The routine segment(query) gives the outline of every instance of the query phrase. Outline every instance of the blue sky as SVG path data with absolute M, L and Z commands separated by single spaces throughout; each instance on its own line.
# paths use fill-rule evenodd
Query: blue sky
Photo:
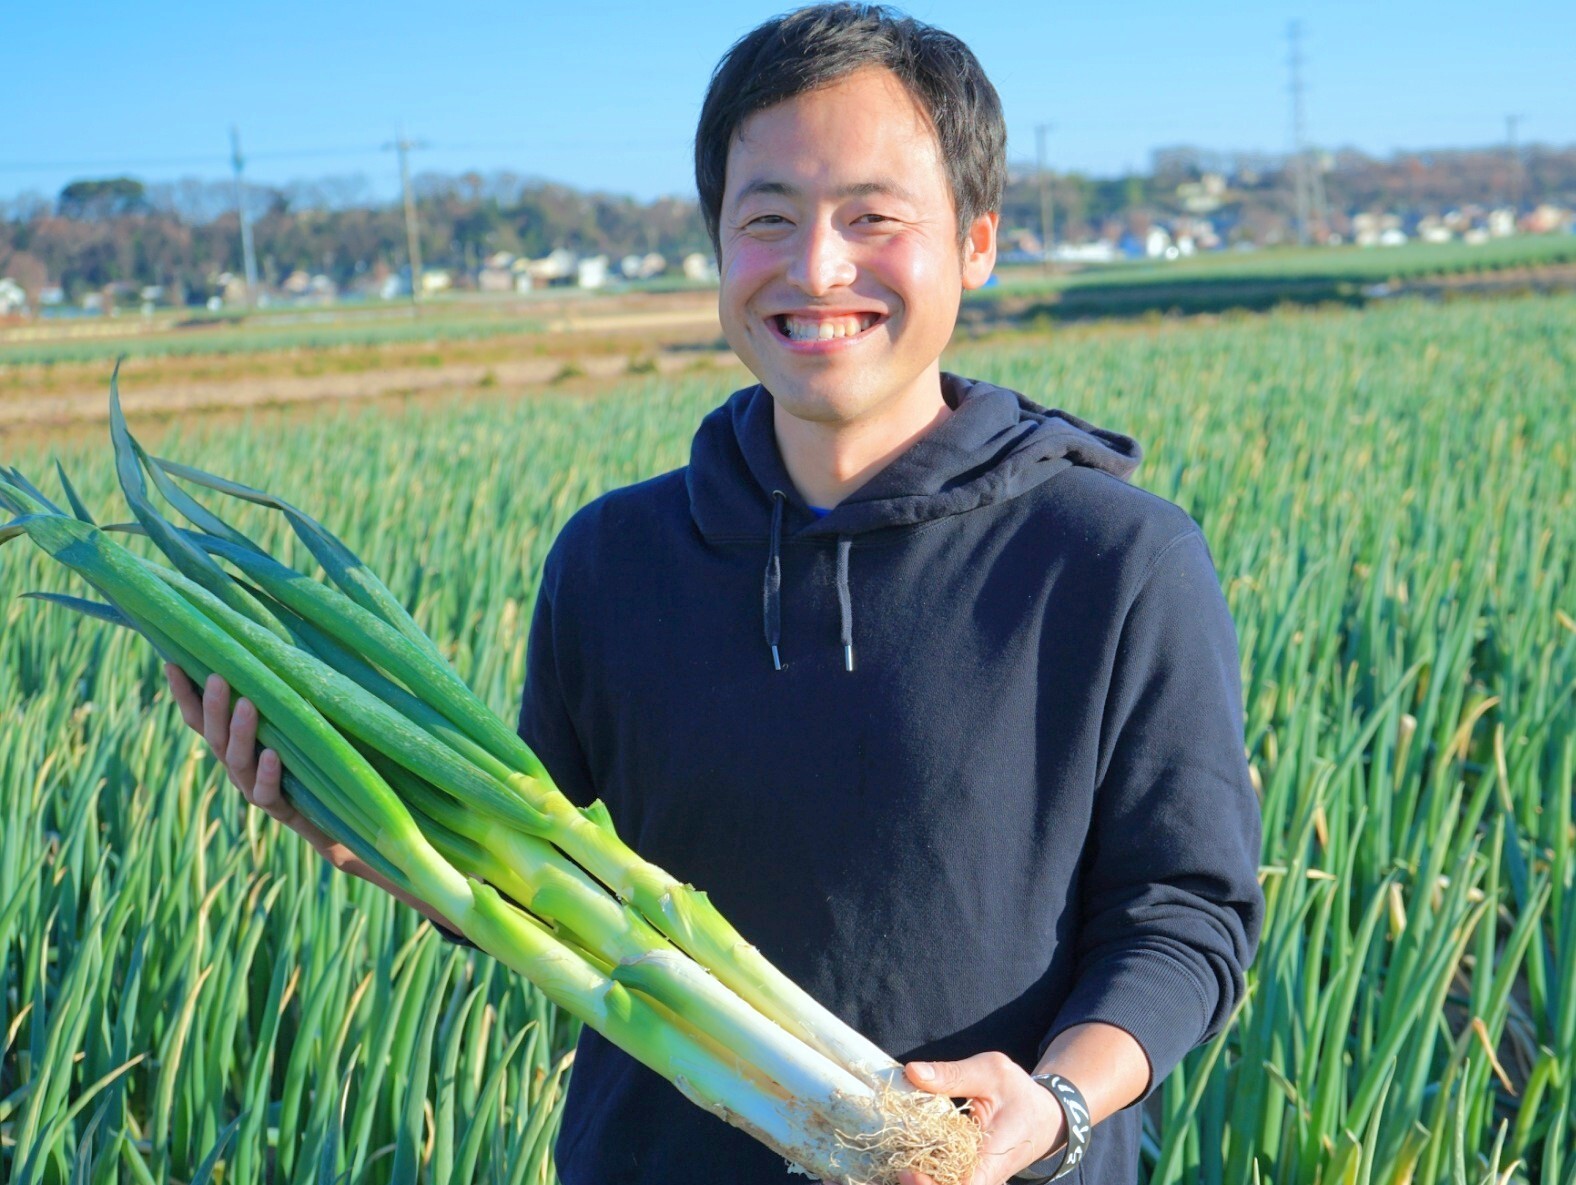
M 733 38 L 783 6 L 751 0 L 592 3 L 279 0 L 263 4 L 118 3 L 36 4 L 4 0 L 0 60 L 8 106 L 0 120 L 0 197 L 31 190 L 50 196 L 72 178 L 127 172 L 151 181 L 226 176 L 229 126 L 240 125 L 252 178 L 261 182 L 361 174 L 378 194 L 393 194 L 398 180 L 393 155 L 379 150 L 399 125 L 431 146 L 412 159 L 417 170 L 501 169 L 645 197 L 690 192 L 689 139 L 708 71 Z M 1502 143 L 1508 114 L 1519 115 L 1521 140 L 1576 144 L 1576 3 L 1530 0 L 1498 5 L 1410 0 L 1234 0 L 1207 5 L 1148 2 L 1072 6 L 1055 0 L 915 0 L 906 10 L 961 35 L 980 57 L 1004 98 L 1013 160 L 1033 159 L 1036 123 L 1050 123 L 1053 164 L 1105 175 L 1144 165 L 1155 146 L 1187 142 L 1211 148 L 1281 150 L 1289 144 L 1286 25 L 1303 23 L 1309 138 L 1325 146 L 1352 145 L 1366 150 Z

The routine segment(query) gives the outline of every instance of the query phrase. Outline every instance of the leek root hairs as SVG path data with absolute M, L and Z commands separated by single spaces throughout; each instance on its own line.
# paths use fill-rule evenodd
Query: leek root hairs
M 965 1112 L 954 1107 L 945 1097 L 917 1092 L 906 1092 L 884 1087 L 877 1092 L 876 1107 L 887 1123 L 876 1131 L 834 1133 L 839 1144 L 864 1162 L 880 1164 L 882 1168 L 870 1179 L 849 1180 L 847 1185 L 897 1185 L 899 1171 L 923 1172 L 939 1185 L 966 1185 L 972 1178 L 983 1140 L 983 1131 Z

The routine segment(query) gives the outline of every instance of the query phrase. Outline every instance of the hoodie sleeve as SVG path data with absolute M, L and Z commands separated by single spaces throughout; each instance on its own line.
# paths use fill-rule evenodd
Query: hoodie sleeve
M 561 587 L 561 568 L 554 553 L 548 554 L 528 636 L 525 667 L 526 673 L 516 731 L 546 768 L 558 789 L 577 806 L 587 806 L 597 797 L 588 763 L 569 710 L 565 687 L 566 678 L 573 679 L 577 672 L 564 666 L 560 656 L 571 658 L 579 651 L 563 639 L 564 624 L 554 610 L 554 601 Z
M 1102 728 L 1100 771 L 1083 867 L 1076 981 L 1044 1042 L 1075 1024 L 1099 1020 L 1127 1030 L 1144 1049 L 1152 1069 L 1146 1098 L 1193 1047 L 1222 1031 L 1244 991 L 1244 973 L 1256 950 L 1265 904 L 1257 876 L 1261 834 L 1260 807 L 1245 764 L 1237 640 L 1203 536 L 1195 529 L 1171 541 L 1151 563 L 1122 625 Z

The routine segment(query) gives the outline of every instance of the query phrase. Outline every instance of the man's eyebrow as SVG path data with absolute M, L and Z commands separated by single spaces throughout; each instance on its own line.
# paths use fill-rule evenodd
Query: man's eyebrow
M 907 201 L 914 200 L 909 190 L 892 180 L 878 179 L 867 181 L 850 183 L 833 190 L 832 197 L 840 199 L 875 196 L 895 197 Z M 764 179 L 753 179 L 742 187 L 734 201 L 740 202 L 750 197 L 760 195 L 794 197 L 802 195 L 802 189 L 787 181 Z

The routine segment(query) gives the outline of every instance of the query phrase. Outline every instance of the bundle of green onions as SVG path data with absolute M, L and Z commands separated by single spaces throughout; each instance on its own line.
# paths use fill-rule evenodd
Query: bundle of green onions
M 60 468 L 69 514 L 15 470 L 0 469 L 0 503 L 19 516 L 0 528 L 0 543 L 24 534 L 95 589 L 103 600 L 29 594 L 135 630 L 199 685 L 216 672 L 260 711 L 259 739 L 283 758 L 285 792 L 307 818 L 399 887 L 434 906 L 476 945 L 537 985 L 552 1001 L 664 1076 L 693 1101 L 766 1143 L 803 1171 L 829 1181 L 892 1183 L 901 1169 L 922 1170 L 944 1185 L 967 1181 L 978 1151 L 978 1127 L 948 1102 L 908 1086 L 897 1063 L 811 998 L 740 937 L 703 894 L 643 860 L 620 841 L 601 803 L 578 809 L 556 790 L 532 752 L 468 688 L 385 585 L 319 522 L 271 494 L 145 453 L 127 428 L 112 377 L 109 417 L 118 479 L 137 524 L 98 528 Z M 280 511 L 325 571 L 327 584 L 279 563 L 176 483 L 176 479 Z M 147 535 L 174 567 L 150 562 L 112 540 L 109 529 Z M 154 508 L 144 476 L 193 529 L 178 528 Z

